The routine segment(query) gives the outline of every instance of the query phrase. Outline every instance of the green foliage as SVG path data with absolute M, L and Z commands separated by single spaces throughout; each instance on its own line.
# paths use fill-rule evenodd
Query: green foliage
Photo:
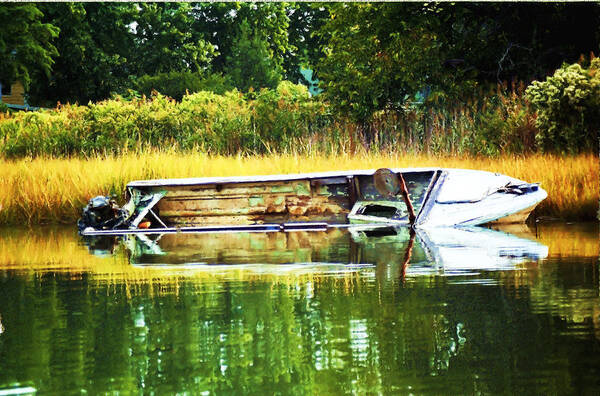
M 544 81 L 534 81 L 527 90 L 526 94 L 537 114 L 536 126 L 541 130 L 538 136 L 538 143 L 543 151 L 556 151 L 573 153 L 582 151 L 597 150 L 600 130 L 600 58 L 594 58 L 587 69 L 578 64 L 564 65 Z
M 325 57 L 319 65 L 317 70 L 326 90 L 326 96 L 341 113 L 349 114 L 356 120 L 363 123 L 369 120 L 376 111 L 387 109 L 400 110 L 409 98 L 425 86 L 433 84 L 442 63 L 438 42 L 435 34 L 422 23 L 427 21 L 419 16 L 423 6 L 419 4 L 378 4 L 338 4 L 331 9 L 332 18 L 322 29 L 320 34 L 330 36 L 326 49 Z
M 119 98 L 82 106 L 74 105 L 61 106 L 55 110 L 21 113 L 0 122 L 0 138 L 4 143 L 0 154 L 9 158 L 46 155 L 59 157 L 66 156 L 85 156 L 111 153 L 138 152 L 150 147 L 159 148 L 169 147 L 185 151 L 198 149 L 213 153 L 230 154 L 243 152 L 262 153 L 271 149 L 282 150 L 289 146 L 294 139 L 308 132 L 311 121 L 325 110 L 321 105 L 311 100 L 305 87 L 283 82 L 274 90 L 263 89 L 259 92 L 256 99 L 248 99 L 236 90 L 226 92 L 221 95 L 213 92 L 203 91 L 184 96 L 180 103 L 159 94 L 147 99 L 134 98 L 130 100 Z
M 22 5 L 4 5 L 0 10 L 1 81 L 20 76 L 26 85 L 30 77 L 29 103 L 53 107 L 57 102 L 84 103 L 106 99 L 115 94 L 124 94 L 140 76 L 176 72 L 231 74 L 239 90 L 275 88 L 280 80 L 303 81 L 298 67 L 311 69 L 323 84 L 331 104 L 341 114 L 367 126 L 378 111 L 401 112 L 418 93 L 432 92 L 423 98 L 431 103 L 442 98 L 449 105 L 460 103 L 479 86 L 514 79 L 526 81 L 546 75 L 565 62 L 574 62 L 580 54 L 598 50 L 600 39 L 597 28 L 600 9 L 599 3 L 562 4 L 418 3 L 351 3 L 347 4 L 299 3 L 83 3 L 42 3 Z
M 52 25 L 42 21 L 43 15 L 36 4 L 31 3 L 21 4 L 0 4 L 0 81 L 11 83 L 19 79 L 27 89 L 31 80 L 31 75 L 36 72 L 40 72 L 49 75 L 53 64 L 53 58 L 58 55 L 56 48 L 52 44 L 52 39 L 58 35 L 59 29 Z
M 251 89 L 256 90 L 263 88 L 275 88 L 282 78 L 283 70 L 282 66 L 271 56 L 266 37 L 261 36 L 259 32 L 252 32 L 250 26 L 247 21 L 243 21 L 240 26 L 240 30 L 232 46 L 230 55 L 227 58 L 227 62 L 224 71 L 231 79 L 234 85 L 239 89 L 245 92 Z
M 233 87 L 229 79 L 218 74 L 211 74 L 207 76 L 197 73 L 186 71 L 182 72 L 176 72 L 162 73 L 152 76 L 145 75 L 137 79 L 135 83 L 137 92 L 149 96 L 155 91 L 180 101 L 186 93 L 192 93 L 202 91 L 210 91 L 219 94 L 223 94 L 227 91 L 233 89 Z
M 65 103 L 86 103 L 107 98 L 114 92 L 124 91 L 128 86 L 132 65 L 130 51 L 135 45 L 128 26 L 134 21 L 136 6 L 131 3 L 106 4 L 94 3 L 45 3 L 38 5 L 44 13 L 44 20 L 60 28 L 60 34 L 55 43 L 60 55 L 56 59 L 50 75 L 39 74 L 35 75 L 35 83 L 30 86 L 29 95 L 31 104 L 52 107 L 58 102 Z
M 257 96 L 252 106 L 254 123 L 257 127 L 256 134 L 264 141 L 273 141 L 278 143 L 275 147 L 286 148 L 293 146 L 294 142 L 303 137 L 307 137 L 313 134 L 316 121 L 325 114 L 325 109 L 320 102 L 311 99 L 307 88 L 302 85 L 296 85 L 287 81 L 282 81 L 275 90 L 263 89 Z
M 190 28 L 194 22 L 191 3 L 176 3 L 140 3 L 138 12 L 136 16 L 135 39 L 136 44 L 134 49 L 135 69 L 136 75 L 147 74 L 151 75 L 168 72 L 189 70 L 195 72 L 204 70 L 209 64 L 211 60 L 217 53 L 215 47 L 204 39 L 204 33 Z
M 209 152 L 222 153 L 236 153 L 246 151 L 257 151 L 256 141 L 251 122 L 251 114 L 249 104 L 238 91 L 234 90 L 221 95 L 211 92 L 200 92 L 184 97 L 179 107 L 181 116 L 181 128 L 178 134 L 179 143 L 184 149 L 201 148 Z
M 285 55 L 293 52 L 297 49 L 289 42 L 289 18 L 287 14 L 288 4 L 275 2 L 221 3 L 216 3 L 203 3 L 195 4 L 191 11 L 195 20 L 191 28 L 192 30 L 205 33 L 207 40 L 218 49 L 219 53 L 211 62 L 211 69 L 216 72 L 223 72 L 230 62 L 228 59 L 236 56 L 237 43 L 242 34 L 242 29 L 246 29 L 245 34 L 249 37 L 257 37 L 266 41 L 268 56 L 276 70 L 283 66 Z
M 514 2 L 505 4 L 471 3 L 454 7 L 458 9 L 465 8 L 471 12 L 462 19 L 477 35 L 472 37 L 461 55 L 469 65 L 477 70 L 477 80 L 482 81 L 518 80 L 529 81 L 543 78 L 561 66 L 564 62 L 573 63 L 582 55 L 598 50 L 600 37 L 597 24 L 600 19 L 600 3 L 596 2 L 560 3 L 526 3 Z M 449 20 L 448 26 L 452 26 L 455 21 Z M 463 41 L 458 37 L 458 44 Z
M 201 32 L 194 32 L 189 28 L 193 21 L 190 3 L 141 4 L 139 8 L 133 3 L 104 4 L 94 3 L 46 3 L 39 6 L 44 12 L 46 21 L 60 27 L 61 33 L 56 43 L 59 54 L 50 76 L 38 75 L 30 91 L 30 103 L 53 107 L 57 101 L 63 103 L 83 103 L 105 99 L 116 93 L 124 93 L 131 85 L 131 77 L 175 71 L 203 71 L 215 53 L 214 47 L 204 40 Z
M 328 36 L 314 34 L 330 19 L 329 4 L 321 3 L 299 2 L 289 3 L 286 11 L 289 22 L 288 35 L 289 45 L 288 49 L 284 54 L 284 61 L 285 79 L 290 81 L 308 83 L 300 72 L 300 66 L 314 71 L 315 67 L 322 55 L 321 49 L 328 39 Z
M 472 94 L 472 87 L 499 83 L 503 80 L 529 80 L 553 70 L 566 60 L 574 61 L 583 53 L 597 50 L 600 40 L 597 27 L 600 14 L 600 4 L 518 4 L 502 5 L 486 3 L 371 3 L 337 3 L 328 7 L 331 17 L 317 33 L 322 39 L 323 56 L 316 68 L 327 97 L 338 111 L 363 124 L 369 122 L 376 112 L 383 110 L 401 113 L 410 100 L 418 93 L 426 90 L 432 92 L 427 101 L 442 98 L 450 105 L 462 102 Z
M 535 150 L 535 137 L 538 131 L 534 124 L 535 117 L 529 110 L 525 99 L 523 95 L 524 87 L 522 85 L 513 87 L 510 91 L 499 85 L 496 93 L 484 98 L 480 109 L 471 109 L 473 121 L 471 137 L 469 138 L 468 151 L 472 154 L 497 156 L 505 152 L 517 153 L 531 152 Z
M 362 125 L 351 119 L 332 115 L 332 107 L 318 97 L 311 98 L 305 87 L 284 81 L 275 88 L 244 94 L 236 90 L 219 93 L 204 90 L 183 96 L 180 102 L 159 94 L 148 97 L 131 95 L 129 101 L 121 97 L 85 106 L 66 105 L 51 111 L 17 113 L 0 120 L 0 155 L 9 158 L 46 155 L 58 157 L 69 156 L 91 156 L 106 153 L 140 152 L 148 148 L 168 148 L 181 151 L 198 150 L 220 154 L 283 152 L 309 152 L 342 153 L 368 150 L 449 155 L 497 156 L 508 153 L 524 153 L 538 150 L 537 140 L 545 142 L 544 150 L 564 151 L 564 139 L 547 140 L 546 132 L 539 131 L 524 92 L 524 85 L 502 86 L 491 92 L 480 91 L 478 95 L 461 104 L 450 104 L 443 102 L 404 106 L 400 112 L 377 111 L 367 125 L 371 134 L 366 136 Z M 572 126 L 580 119 L 587 122 L 597 116 L 598 104 L 570 121 Z M 587 73 L 597 79 L 597 60 Z M 578 148 L 589 150 L 597 146 L 590 144 Z M 597 124 L 587 125 L 593 130 Z
M 471 79 L 481 84 L 496 84 L 505 81 L 530 81 L 553 71 L 566 61 L 570 63 L 576 61 L 581 54 L 597 51 L 600 38 L 597 27 L 600 16 L 600 4 L 596 2 L 567 3 L 529 3 L 517 2 L 502 4 L 490 2 L 467 2 L 461 3 L 439 2 L 426 4 L 417 21 L 436 37 L 436 41 L 443 56 L 442 60 L 444 67 L 441 71 L 445 78 L 453 79 L 457 73 L 464 79 Z

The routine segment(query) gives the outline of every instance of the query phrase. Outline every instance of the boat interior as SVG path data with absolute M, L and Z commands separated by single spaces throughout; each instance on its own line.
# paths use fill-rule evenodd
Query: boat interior
M 129 188 L 136 213 L 132 225 L 138 226 L 142 224 L 148 228 L 179 227 L 206 225 L 233 225 L 302 222 L 320 222 L 336 223 L 381 221 L 382 218 L 408 223 L 409 212 L 405 198 L 391 191 L 396 187 L 390 185 L 390 193 L 377 186 L 373 174 L 349 175 L 268 181 L 231 182 L 190 185 L 169 185 Z M 408 196 L 416 214 L 420 214 L 426 200 L 441 172 L 436 170 L 401 172 L 408 191 Z

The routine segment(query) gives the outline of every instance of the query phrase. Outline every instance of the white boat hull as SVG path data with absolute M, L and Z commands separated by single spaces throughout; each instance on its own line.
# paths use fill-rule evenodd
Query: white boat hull
M 503 175 L 484 171 L 456 169 L 444 169 L 436 181 L 417 216 L 415 226 L 421 228 L 456 226 L 472 226 L 498 222 L 506 223 L 519 222 L 524 222 L 529 214 L 536 206 L 540 202 L 547 197 L 547 192 L 535 184 L 530 184 L 524 181 Z M 360 213 L 361 207 L 356 205 L 348 216 L 351 221 L 362 221 L 371 223 L 376 220 L 375 216 L 365 216 Z M 385 219 L 387 223 L 399 225 L 407 224 L 407 219 Z M 522 193 L 507 191 L 506 186 L 524 186 Z

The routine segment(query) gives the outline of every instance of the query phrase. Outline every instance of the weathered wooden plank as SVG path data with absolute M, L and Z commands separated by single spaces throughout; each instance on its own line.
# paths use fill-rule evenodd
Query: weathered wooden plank
M 285 209 L 285 197 L 266 197 L 259 196 L 255 197 L 249 197 L 230 199 L 206 199 L 200 200 L 196 199 L 180 200 L 174 200 L 164 199 L 159 202 L 157 207 L 162 216 L 167 216 L 172 215 L 177 212 L 192 212 L 196 215 L 208 215 L 212 214 L 216 215 L 229 214 L 254 214 L 265 213 L 270 209 L 273 211 L 279 211 L 283 212 Z
M 217 184 L 192 186 L 170 187 L 165 188 L 168 192 L 167 196 L 170 198 L 182 197 L 183 198 L 195 198 L 199 199 L 203 198 L 230 197 L 270 194 L 283 195 L 309 195 L 311 190 L 309 181 L 305 180 L 299 181 L 282 182 L 268 183 L 254 183 L 232 184 Z
M 169 224 L 253 224 L 267 221 L 306 220 L 315 216 L 326 218 L 334 215 L 347 214 L 350 208 L 347 179 L 338 177 L 313 180 L 297 180 L 260 183 L 219 184 L 190 186 L 166 187 L 167 195 L 157 204 L 156 209 L 161 219 Z
M 293 216 L 327 214 L 339 214 L 348 212 L 347 202 L 341 202 L 333 200 L 326 196 L 302 196 L 276 197 L 270 196 L 262 197 L 258 196 L 239 199 L 189 200 L 161 200 L 156 207 L 162 218 L 179 217 L 219 216 L 284 214 L 288 214 Z

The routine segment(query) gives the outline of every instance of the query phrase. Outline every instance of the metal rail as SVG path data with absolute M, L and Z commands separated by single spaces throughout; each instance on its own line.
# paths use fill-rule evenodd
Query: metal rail
M 325 231 L 329 229 L 340 228 L 358 228 L 362 229 L 385 228 L 390 228 L 389 224 L 382 223 L 362 224 L 331 224 L 323 222 L 299 222 L 297 223 L 282 223 L 247 225 L 224 225 L 189 227 L 174 227 L 143 229 L 98 230 L 83 230 L 80 235 L 87 236 L 117 236 L 131 234 L 159 234 L 182 233 L 224 233 L 247 232 L 283 232 L 306 231 Z

